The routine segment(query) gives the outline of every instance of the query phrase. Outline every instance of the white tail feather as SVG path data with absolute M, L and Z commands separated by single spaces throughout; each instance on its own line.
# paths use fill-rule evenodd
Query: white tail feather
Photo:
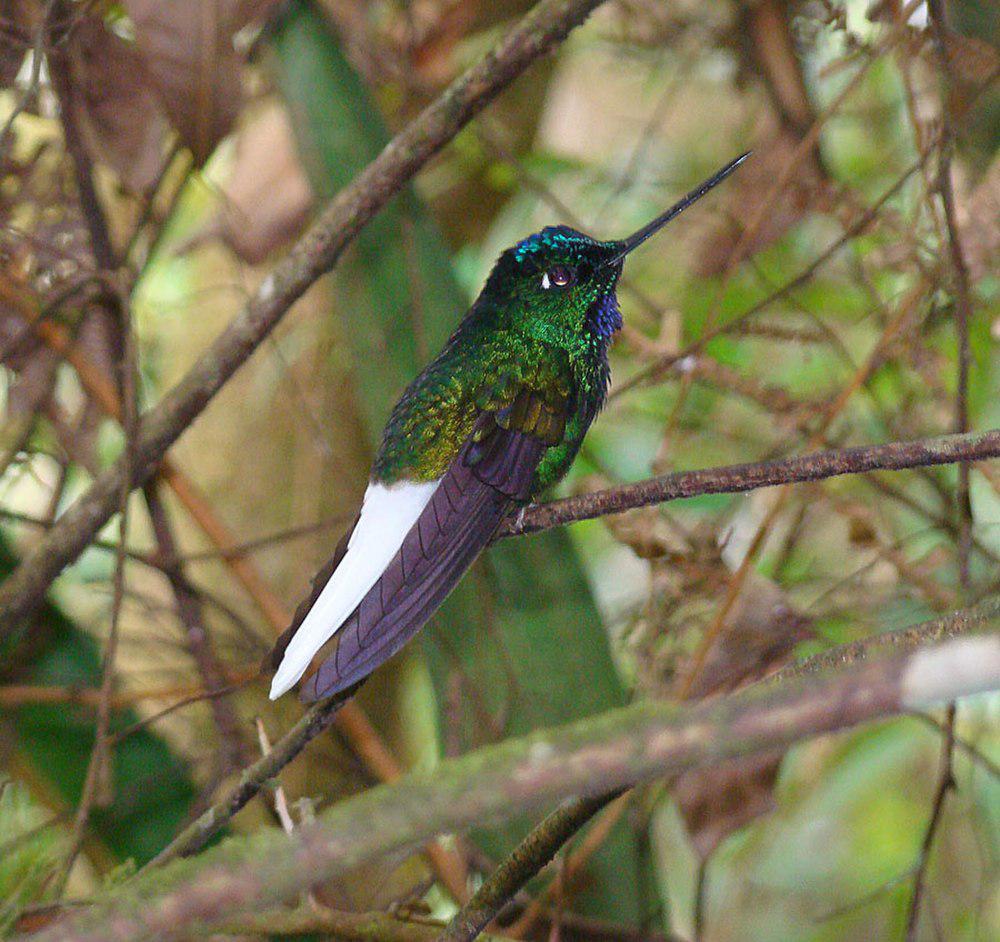
M 299 680 L 320 648 L 333 636 L 379 578 L 400 548 L 405 537 L 429 502 L 439 482 L 403 482 L 386 485 L 372 482 L 366 491 L 360 517 L 348 544 L 347 552 L 289 643 L 271 685 L 270 698 L 274 700 L 286 692 Z

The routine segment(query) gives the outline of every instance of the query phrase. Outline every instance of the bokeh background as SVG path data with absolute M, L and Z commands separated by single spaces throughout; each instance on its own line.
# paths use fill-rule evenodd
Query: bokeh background
M 60 579 L 37 623 L 0 660 L 0 926 L 10 932 L 30 909 L 64 894 L 84 896 L 150 858 L 247 763 L 301 715 L 294 697 L 269 705 L 256 667 L 356 510 L 381 426 L 400 391 L 452 331 L 501 249 L 541 226 L 562 221 L 605 239 L 629 233 L 744 148 L 755 155 L 737 175 L 630 259 L 620 297 L 627 324 L 613 352 L 613 394 L 560 493 L 575 493 L 668 471 L 759 460 L 829 447 L 935 436 L 955 429 L 960 335 L 938 175 L 945 133 L 972 302 L 968 420 L 973 429 L 1000 425 L 1000 12 L 991 0 L 948 2 L 948 31 L 935 34 L 924 2 L 614 0 L 503 93 L 373 221 L 171 450 L 171 469 L 131 505 L 106 757 L 91 761 L 116 571 L 117 522 Z M 530 7 L 524 2 L 306 0 L 184 3 L 11 3 L 0 15 L 2 338 L 5 383 L 0 538 L 7 569 L 125 444 L 94 383 L 114 392 L 121 340 L 90 277 L 94 265 L 71 150 L 85 155 L 123 273 L 142 406 L 156 402 L 212 342 L 323 203 L 345 186 L 398 130 Z M 1000 470 L 986 463 L 972 472 L 967 506 L 954 468 L 854 477 L 742 495 L 696 498 L 503 544 L 478 564 L 419 641 L 376 674 L 358 700 L 398 766 L 432 769 L 438 757 L 644 697 L 698 698 L 747 684 L 804 652 L 924 620 L 996 591 L 1000 567 Z M 754 760 L 644 787 L 604 812 L 531 892 L 546 905 L 510 918 L 521 938 L 629 938 L 823 940 L 902 939 L 939 772 L 942 715 L 900 718 Z M 932 847 L 917 939 L 980 940 L 1000 937 L 1000 700 L 980 697 L 958 708 L 954 779 Z M 386 775 L 357 730 L 335 726 L 280 776 L 294 821 Z M 318 892 L 327 904 L 360 911 L 400 905 L 447 916 L 455 902 L 439 870 L 419 854 L 389 861 Z M 524 831 L 525 822 L 454 838 L 448 850 L 474 878 Z M 24 296 L 47 310 L 76 355 L 25 329 Z M 36 69 L 33 42 L 44 14 L 58 18 L 52 55 Z M 275 826 L 271 799 L 255 802 L 234 821 L 236 830 Z

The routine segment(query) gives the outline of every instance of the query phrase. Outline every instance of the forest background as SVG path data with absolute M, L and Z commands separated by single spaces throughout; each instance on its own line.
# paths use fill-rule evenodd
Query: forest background
M 47 938 L 294 937 L 433 939 L 457 912 L 448 939 L 469 938 L 499 911 L 490 931 L 518 939 L 989 939 L 1000 933 L 1000 793 L 996 695 L 942 703 L 998 684 L 1000 517 L 1000 11 L 988 0 L 572 2 L 175 0 L 172 4 L 11 0 L 0 11 L 0 350 L 5 378 L 0 470 L 0 929 Z M 620 293 L 626 325 L 612 355 L 612 393 L 554 507 L 529 510 L 521 524 L 477 565 L 422 636 L 336 713 L 268 700 L 257 666 L 354 514 L 387 410 L 464 314 L 500 249 L 556 221 L 608 239 L 630 232 L 746 148 L 755 152 L 738 174 L 631 258 Z M 523 873 L 497 867 L 533 825 L 537 847 Z M 917 651 L 971 633 L 987 647 L 933 650 L 914 675 Z

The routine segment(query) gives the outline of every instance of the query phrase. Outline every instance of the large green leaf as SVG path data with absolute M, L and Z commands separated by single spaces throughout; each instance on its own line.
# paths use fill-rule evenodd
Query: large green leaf
M 164 740 L 145 728 L 118 741 L 112 751 L 114 798 L 109 806 L 93 810 L 91 831 L 117 859 L 145 863 L 169 842 L 185 821 L 197 793 L 183 761 L 174 754 Z M 28 705 L 9 712 L 21 755 L 31 764 L 32 770 L 66 807 L 75 807 L 81 795 L 95 735 L 93 709 L 63 704 Z M 30 684 L 85 688 L 101 685 L 101 659 L 97 644 L 56 606 L 46 602 L 33 622 L 28 669 L 21 679 Z M 0 536 L 0 574 L 11 572 L 17 560 Z M 133 710 L 116 712 L 111 729 L 123 729 L 139 720 Z M 13 653 L 9 649 L 0 653 L 5 661 Z
M 487 563 L 467 577 L 422 636 L 437 694 L 442 737 L 449 748 L 465 749 L 476 742 L 559 723 L 622 704 L 624 694 L 610 656 L 607 639 L 576 554 L 566 533 L 552 533 L 504 544 L 489 551 Z M 358 399 L 373 443 L 400 391 L 451 332 L 469 303 L 454 279 L 450 256 L 436 225 L 409 188 L 364 229 L 351 252 L 339 266 L 334 288 L 341 328 L 351 347 Z M 324 21 L 312 4 L 293 2 L 273 35 L 275 70 L 292 116 L 303 158 L 318 193 L 326 199 L 348 183 L 386 144 L 388 137 L 382 117 Z M 635 837 L 622 825 L 612 835 L 594 860 L 581 908 L 591 913 L 630 922 L 640 919 Z M 527 821 L 481 837 L 484 848 L 498 856 L 524 834 Z

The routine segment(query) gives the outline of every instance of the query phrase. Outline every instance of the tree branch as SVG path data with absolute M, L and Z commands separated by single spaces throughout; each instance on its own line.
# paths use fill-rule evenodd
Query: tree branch
M 171 445 L 196 418 L 222 386 L 251 355 L 299 297 L 332 266 L 363 226 L 492 99 L 537 59 L 561 42 L 603 0 L 541 0 L 481 61 L 467 71 L 392 140 L 363 172 L 325 208 L 318 220 L 268 276 L 240 312 L 179 383 L 143 417 L 135 444 L 135 473 L 128 476 L 125 464 L 120 461 L 102 475 L 62 516 L 0 589 L 0 637 L 13 633 L 40 602 L 51 583 L 66 565 L 75 559 L 114 513 L 123 484 L 142 484 Z
M 824 671 L 862 663 L 888 650 L 898 653 L 913 652 L 921 648 L 962 637 L 1000 620 L 1000 594 L 985 599 L 976 605 L 916 625 L 879 634 L 828 649 L 799 662 L 793 663 L 760 681 L 759 684 L 774 684 L 796 677 L 806 678 L 819 675 Z
M 273 745 L 270 751 L 242 772 L 238 780 L 223 797 L 177 835 L 172 842 L 147 864 L 146 868 L 152 868 L 197 851 L 231 820 L 233 816 L 260 792 L 262 788 L 299 754 L 308 743 L 333 722 L 337 712 L 357 688 L 353 687 L 339 695 L 313 704 L 292 728 Z
M 567 841 L 602 809 L 623 791 L 619 789 L 602 795 L 569 799 L 535 826 L 486 879 L 476 892 L 451 920 L 435 942 L 469 942 L 479 936 L 485 928 L 523 887 L 550 862 L 563 844 Z
M 436 942 L 470 942 L 489 924 L 524 885 L 546 866 L 561 846 L 602 808 L 620 793 L 620 789 L 603 796 L 571 799 L 543 819 L 485 880 L 470 900 L 455 915 Z M 955 638 L 1000 617 L 1000 595 L 986 600 L 975 607 L 908 628 L 875 636 L 837 647 L 787 667 L 762 681 L 767 684 L 795 677 L 814 675 L 830 669 L 860 663 L 889 647 L 897 653 L 915 650 L 919 647 Z
M 835 476 L 882 470 L 900 470 L 957 462 L 971 462 L 1000 457 L 1000 428 L 983 432 L 942 436 L 937 438 L 824 451 L 767 462 L 743 464 L 667 474 L 636 483 L 597 491 L 592 493 L 530 506 L 501 529 L 498 538 L 537 532 L 570 523 L 673 500 L 706 494 L 743 492 L 762 487 L 819 480 Z
M 408 848 L 437 834 L 539 808 L 568 795 L 593 796 L 665 774 L 793 743 L 804 738 L 1000 687 L 1000 634 L 988 633 L 857 665 L 822 677 L 792 678 L 781 684 L 762 685 L 700 704 L 643 703 L 479 750 L 441 765 L 431 774 L 415 774 L 335 805 L 290 837 L 273 830 L 229 840 L 191 860 L 179 861 L 139 877 L 90 907 L 34 936 L 34 942 L 105 942 L 177 938 L 195 924 L 208 930 L 247 908 L 272 905 L 383 854 Z

